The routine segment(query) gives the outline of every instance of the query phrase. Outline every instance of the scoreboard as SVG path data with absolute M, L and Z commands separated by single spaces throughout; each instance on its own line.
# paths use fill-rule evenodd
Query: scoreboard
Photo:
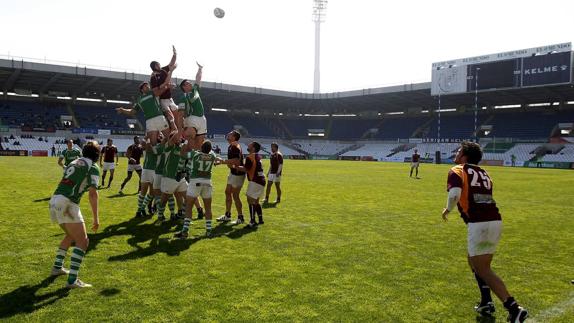
M 432 71 L 431 95 L 440 95 L 457 94 L 477 91 L 529 87 L 572 83 L 572 55 L 570 43 L 559 44 L 475 57 L 434 63 Z

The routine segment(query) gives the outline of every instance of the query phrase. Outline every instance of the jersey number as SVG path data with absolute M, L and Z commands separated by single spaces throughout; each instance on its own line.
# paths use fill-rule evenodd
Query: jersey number
M 474 187 L 479 187 L 483 186 L 485 189 L 490 190 L 492 186 L 492 184 L 491 180 L 487 174 L 483 171 L 478 171 L 478 172 L 471 168 L 468 168 L 467 172 L 471 177 L 471 186 Z M 481 181 L 480 183 L 479 181 L 479 177 Z
M 65 171 L 65 178 L 69 178 L 75 171 L 75 167 L 71 166 L 73 167 L 68 167 Z

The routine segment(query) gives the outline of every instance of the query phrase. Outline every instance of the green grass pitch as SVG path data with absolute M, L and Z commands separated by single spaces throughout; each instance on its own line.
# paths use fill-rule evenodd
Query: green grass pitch
M 0 320 L 23 322 L 87 322 L 110 321 L 133 322 L 210 321 L 334 321 L 419 322 L 476 322 L 472 307 L 479 297 L 475 282 L 466 264 L 466 235 L 464 223 L 453 213 L 448 223 L 443 223 L 439 215 L 446 201 L 445 185 L 448 165 L 421 165 L 421 180 L 408 179 L 408 164 L 330 161 L 286 161 L 283 181 L 284 201 L 276 207 L 264 209 L 266 223 L 256 231 L 229 225 L 216 225 L 217 238 L 171 241 L 175 227 L 155 224 L 153 219 L 134 220 L 136 181 L 132 180 L 122 198 L 116 194 L 125 175 L 125 159 L 117 171 L 112 190 L 100 190 L 101 226 L 98 234 L 90 234 L 91 244 L 80 272 L 81 279 L 94 285 L 92 289 L 64 291 L 65 278 L 47 279 L 62 232 L 49 221 L 48 200 L 62 174 L 54 158 L 0 157 Z M 531 317 L 540 322 L 572 322 L 574 315 L 574 245 L 574 171 L 488 167 L 494 182 L 494 194 L 503 215 L 504 231 L 494 262 L 494 270 L 504 279 L 512 294 L 530 310 Z M 219 166 L 215 171 L 214 216 L 221 215 L 224 209 L 224 188 L 228 169 Z M 194 221 L 192 233 L 196 238 L 204 233 L 204 221 Z M 86 195 L 81 204 L 87 224 L 92 223 Z M 507 315 L 498 299 L 496 321 L 502 322 Z

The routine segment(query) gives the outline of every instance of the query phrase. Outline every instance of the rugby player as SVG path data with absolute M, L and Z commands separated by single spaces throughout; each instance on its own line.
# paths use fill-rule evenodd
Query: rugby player
M 170 109 L 174 117 L 177 130 L 183 130 L 183 114 L 178 110 L 178 106 L 173 102 L 171 90 L 172 86 L 170 82 L 171 75 L 168 73 L 176 68 L 176 61 L 177 55 L 175 47 L 173 45 L 172 48 L 173 54 L 170 63 L 166 66 L 162 67 L 157 61 L 153 61 L 150 63 L 150 67 L 153 71 L 151 75 L 149 83 L 155 96 L 159 98 L 161 108 L 169 115 L 168 109 L 169 111 Z
M 200 90 L 203 66 L 197 63 L 198 69 L 196 75 L 195 83 L 193 85 L 189 80 L 185 79 L 180 83 L 180 89 L 184 92 L 178 103 L 178 107 L 183 113 L 185 119 L 183 123 L 184 129 L 184 136 L 188 141 L 192 143 L 192 148 L 196 150 L 200 149 L 207 133 L 206 118 L 204 112 L 204 107 L 200 95 Z
M 226 200 L 226 210 L 225 214 L 216 220 L 220 222 L 227 222 L 231 221 L 231 207 L 234 202 L 238 215 L 235 224 L 239 224 L 244 223 L 244 217 L 242 211 L 242 204 L 240 196 L 240 193 L 245 180 L 245 172 L 233 167 L 234 166 L 244 166 L 244 159 L 241 146 L 239 142 L 240 137 L 240 133 L 234 130 L 227 134 L 226 138 L 229 144 L 227 158 L 227 165 L 230 169 L 230 174 L 228 175 L 227 184 L 225 192 Z
M 58 160 L 58 165 L 63 168 L 67 167 L 71 162 L 81 157 L 82 157 L 82 153 L 78 148 L 74 147 L 74 143 L 71 139 L 67 139 L 69 140 L 66 140 L 67 149 L 63 150 L 60 154 Z
M 415 149 L 413 155 L 412 153 L 411 166 L 410 173 L 410 177 L 412 177 L 413 169 L 416 169 L 415 178 L 419 179 L 418 178 L 418 172 L 419 168 L 420 156 L 417 149 Z
M 115 168 L 115 166 L 119 164 L 119 159 L 117 147 L 113 145 L 113 141 L 110 137 L 107 141 L 107 145 L 102 148 L 99 158 L 100 167 L 103 167 L 102 186 L 105 184 L 105 180 L 108 169 L 110 172 L 110 176 L 107 188 L 110 188 L 113 179 Z M 102 156 L 103 158 L 103 165 L 102 162 Z
M 149 207 L 153 199 L 153 182 L 155 174 L 155 168 L 157 164 L 158 155 L 154 151 L 150 139 L 146 137 L 146 141 L 144 146 L 145 152 L 142 174 L 140 180 L 140 191 L 138 197 L 138 208 L 136 213 L 136 217 L 146 217 L 145 208 L 147 204 L 151 215 L 151 207 Z
M 263 201 L 264 204 L 268 203 L 269 196 L 274 182 L 277 192 L 277 198 L 275 203 L 280 203 L 282 191 L 280 185 L 282 173 L 283 165 L 283 155 L 279 150 L 278 143 L 271 143 L 271 149 L 272 153 L 270 156 L 270 169 L 268 175 L 268 183 L 266 191 L 265 199 Z
M 134 117 L 139 110 L 143 111 L 146 122 L 146 135 L 150 138 L 152 145 L 157 144 L 159 132 L 163 132 L 166 137 L 170 133 L 170 127 L 172 131 L 176 131 L 177 129 L 172 111 L 169 109 L 165 111 L 165 117 L 158 100 L 154 95 L 154 91 L 150 91 L 149 83 L 145 82 L 140 84 L 139 88 L 140 94 L 132 108 L 124 108 L 120 107 L 115 109 L 118 113 Z M 170 84 L 172 69 L 168 73 L 168 77 L 160 88 L 165 88 Z
M 232 163 L 232 167 L 236 169 L 247 173 L 248 182 L 248 188 L 246 193 L 250 211 L 250 223 L 247 225 L 252 228 L 264 223 L 263 218 L 262 208 L 259 202 L 259 200 L 265 188 L 265 177 L 259 153 L 261 146 L 258 142 L 251 142 L 248 146 L 248 150 L 249 154 L 245 160 L 245 166 L 238 166 Z M 258 222 L 255 221 L 255 215 L 258 215 Z
M 50 212 L 51 220 L 58 223 L 65 235 L 59 246 L 51 273 L 52 276 L 68 275 L 66 287 L 71 288 L 77 288 L 92 287 L 92 285 L 82 282 L 78 277 L 79 270 L 89 243 L 83 217 L 79 206 L 81 198 L 84 192 L 88 191 L 89 200 L 93 216 L 92 231 L 97 232 L 99 225 L 98 194 L 97 190 L 100 172 L 97 162 L 100 152 L 97 141 L 88 141 L 83 148 L 83 156 L 73 161 L 66 167 L 64 175 L 50 200 Z M 70 271 L 63 267 L 65 258 L 68 250 L 73 245 L 70 262 Z
M 144 150 L 141 143 L 139 136 L 134 136 L 134 144 L 130 145 L 127 149 L 126 154 L 128 161 L 127 176 L 121 185 L 120 189 L 119 194 L 123 194 L 123 190 L 125 186 L 131 179 L 134 171 L 138 174 L 141 183 L 142 171 L 142 167 L 140 163 L 140 160 L 143 154 Z M 141 184 L 139 184 L 138 189 L 138 194 L 141 189 Z
M 164 213 L 166 204 L 171 195 L 174 195 L 179 209 L 182 210 L 185 197 L 185 193 L 187 190 L 187 183 L 180 171 L 181 152 L 183 144 L 181 144 L 181 132 L 178 132 L 169 139 L 166 146 L 163 151 L 165 155 L 165 162 L 161 182 L 161 199 L 158 208 L 158 220 L 165 221 Z M 173 220 L 177 217 L 172 210 L 171 219 Z
M 468 235 L 468 262 L 473 272 L 481 294 L 481 300 L 474 308 L 480 315 L 491 316 L 495 310 L 490 293 L 491 289 L 509 312 L 508 321 L 513 322 L 523 322 L 528 316 L 527 310 L 520 306 L 509 293 L 503 281 L 491 270 L 491 263 L 501 235 L 502 223 L 500 214 L 493 196 L 493 183 L 487 172 L 478 166 L 482 158 L 482 151 L 478 143 L 463 142 L 455 157 L 456 166 L 452 167 L 448 175 L 447 185 L 448 195 L 447 206 L 443 209 L 442 216 L 444 220 L 448 221 L 448 215 L 457 204 L 463 220 L 467 225 Z
M 212 169 L 215 164 L 224 162 L 218 158 L 212 150 L 212 143 L 208 140 L 202 143 L 201 151 L 192 150 L 193 145 L 189 143 L 183 147 L 181 154 L 184 158 L 189 159 L 188 166 L 190 177 L 186 197 L 186 212 L 182 230 L 174 235 L 176 239 L 184 239 L 188 237 L 189 229 L 192 218 L 192 209 L 197 200 L 201 197 L 203 201 L 205 209 L 205 215 L 206 237 L 212 237 L 212 212 L 211 208 L 212 200 Z

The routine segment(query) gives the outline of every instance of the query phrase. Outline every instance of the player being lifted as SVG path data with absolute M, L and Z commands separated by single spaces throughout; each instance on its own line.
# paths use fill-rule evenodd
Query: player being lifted
M 153 91 L 151 91 L 148 83 L 144 81 L 139 87 L 140 95 L 137 99 L 133 107 L 129 108 L 124 108 L 120 107 L 115 109 L 118 113 L 130 116 L 135 116 L 138 111 L 143 111 L 146 122 L 146 135 L 150 138 L 152 145 L 158 144 L 158 136 L 161 131 L 166 137 L 172 128 L 172 132 L 177 130 L 173 113 L 170 109 L 167 109 L 164 114 L 158 100 Z M 166 79 L 160 87 L 164 91 L 166 91 L 171 81 L 173 69 L 169 71 Z
M 225 192 L 226 200 L 226 210 L 225 214 L 216 220 L 220 222 L 227 222 L 231 221 L 231 212 L 232 204 L 234 203 L 239 216 L 234 224 L 239 224 L 244 223 L 244 217 L 242 211 L 242 204 L 240 196 L 240 193 L 245 180 L 245 172 L 233 167 L 234 166 L 244 166 L 244 159 L 241 146 L 239 142 L 240 137 L 240 133 L 234 130 L 227 134 L 226 138 L 229 144 L 227 158 L 227 164 L 230 169 L 230 174 L 228 175 L 227 184 Z
M 172 45 L 173 54 L 170 63 L 166 66 L 162 67 L 157 61 L 153 61 L 150 63 L 150 67 L 153 71 L 150 78 L 150 85 L 155 96 L 159 98 L 160 106 L 169 117 L 169 110 L 173 114 L 178 131 L 183 129 L 183 114 L 178 110 L 178 106 L 173 102 L 171 90 L 172 86 L 170 81 L 171 77 L 170 72 L 176 68 L 176 61 L 177 55 L 175 47 Z
M 125 185 L 131 180 L 134 170 L 138 175 L 141 183 L 142 172 L 142 167 L 140 163 L 140 160 L 143 154 L 144 150 L 139 137 L 135 135 L 134 139 L 134 143 L 127 148 L 126 155 L 128 159 L 127 177 L 125 179 L 122 183 L 119 193 L 123 195 L 123 190 Z M 141 184 L 140 182 L 138 189 L 138 194 L 141 189 Z
M 110 188 L 114 176 L 115 166 L 119 164 L 119 159 L 117 147 L 113 145 L 113 141 L 110 137 L 107 141 L 107 145 L 102 148 L 99 158 L 100 167 L 103 167 L 102 186 L 105 185 L 105 180 L 108 169 L 110 172 L 110 176 L 107 188 Z M 102 156 L 103 158 L 103 165 L 102 162 Z
M 277 192 L 277 198 L 275 203 L 280 203 L 282 191 L 280 185 L 282 173 L 283 165 L 283 155 L 279 150 L 278 143 L 271 143 L 271 149 L 272 153 L 270 156 L 270 168 L 267 179 L 268 181 L 265 198 L 263 202 L 264 204 L 268 203 L 269 196 L 274 182 Z
M 78 278 L 78 273 L 89 243 L 83 217 L 79 206 L 81 198 L 84 192 L 88 191 L 89 200 L 93 216 L 92 231 L 97 232 L 99 225 L 98 200 L 97 189 L 100 175 L 97 163 L 100 152 L 97 142 L 89 141 L 83 146 L 83 157 L 73 161 L 66 167 L 64 175 L 50 201 L 50 213 L 52 221 L 59 224 L 65 235 L 59 246 L 51 273 L 52 276 L 68 275 L 66 287 L 71 288 L 91 287 L 91 285 L 83 282 Z M 69 271 L 63 267 L 65 258 L 68 250 L 73 245 Z
M 74 147 L 74 143 L 71 139 L 67 139 L 69 140 L 66 140 L 67 149 L 63 150 L 60 154 L 58 160 L 58 165 L 63 168 L 67 167 L 71 162 L 81 157 L 82 157 L 82 153 L 78 148 Z
M 192 150 L 190 142 L 185 146 L 181 153 L 183 157 L 189 160 L 188 165 L 190 175 L 190 179 L 187 190 L 186 205 L 186 213 L 182 230 L 174 235 L 176 239 L 184 239 L 188 237 L 190 227 L 192 218 L 192 209 L 198 198 L 201 197 L 203 201 L 205 209 L 205 216 L 206 236 L 211 238 L 212 222 L 212 212 L 211 208 L 212 200 L 212 169 L 215 164 L 223 163 L 223 161 L 217 157 L 213 151 L 211 142 L 207 140 L 202 143 L 201 151 Z
M 180 83 L 180 87 L 183 92 L 183 94 L 178 103 L 179 110 L 183 112 L 185 118 L 183 124 L 185 131 L 184 137 L 192 144 L 192 149 L 199 150 L 205 138 L 207 131 L 206 119 L 204 113 L 204 107 L 201 99 L 199 90 L 201 85 L 202 71 L 203 66 L 196 62 L 198 68 L 194 85 L 189 80 L 185 79 Z
M 263 218 L 262 208 L 259 202 L 259 200 L 265 188 L 265 177 L 259 153 L 261 146 L 258 142 L 251 142 L 248 146 L 248 150 L 249 154 L 246 159 L 244 166 L 237 166 L 233 163 L 232 167 L 238 170 L 246 172 L 249 181 L 248 188 L 246 193 L 250 211 L 250 222 L 248 226 L 252 228 L 264 223 Z M 258 222 L 256 222 L 255 214 L 258 216 Z
M 420 156 L 417 149 L 415 149 L 413 155 L 412 154 L 410 173 L 410 177 L 412 177 L 413 170 L 416 170 L 415 177 L 416 179 L 420 178 L 418 176 L 419 164 L 420 160 Z
M 462 218 L 467 225 L 468 235 L 468 261 L 477 281 L 481 296 L 481 300 L 474 308 L 480 315 L 489 316 L 496 310 L 490 294 L 491 289 L 502 302 L 509 313 L 508 322 L 523 322 L 528 316 L 527 310 L 521 307 L 509 293 L 503 281 L 492 271 L 491 266 L 492 259 L 501 235 L 502 223 L 500 214 L 493 196 L 493 183 L 487 172 L 478 166 L 482 158 L 482 150 L 478 144 L 470 142 L 463 142 L 455 158 L 456 165 L 449 171 L 447 184 L 448 196 L 447 205 L 441 215 L 446 222 L 451 211 L 457 204 Z

